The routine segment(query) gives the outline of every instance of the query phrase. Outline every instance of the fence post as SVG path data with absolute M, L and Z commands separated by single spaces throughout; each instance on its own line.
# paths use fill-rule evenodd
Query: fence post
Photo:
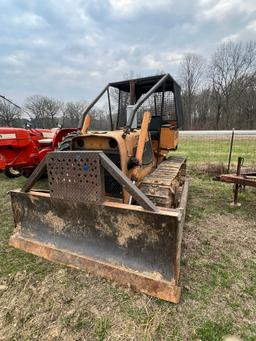
M 234 136 L 235 130 L 233 127 L 232 132 L 230 143 L 229 155 L 227 171 L 228 175 L 230 172 L 231 159 L 232 155 L 233 147 Z

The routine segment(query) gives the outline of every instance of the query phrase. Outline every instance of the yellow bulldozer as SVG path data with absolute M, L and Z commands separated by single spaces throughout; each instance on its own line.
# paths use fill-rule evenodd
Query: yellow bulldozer
M 179 279 L 182 231 L 184 222 L 188 188 L 186 177 L 186 160 L 170 151 L 177 149 L 179 128 L 182 124 L 182 110 L 179 86 L 169 74 L 109 83 L 84 112 L 78 130 L 64 138 L 57 151 L 48 153 L 32 174 L 22 189 L 10 192 L 15 224 L 15 230 L 9 241 L 12 246 L 56 262 L 82 269 L 155 297 L 175 303 L 179 302 L 181 290 L 179 286 Z M 108 116 L 108 129 L 91 129 L 96 105 L 102 100 L 103 96 L 107 96 Z M 35 187 L 38 180 L 47 169 L 49 190 L 40 190 Z M 115 94 L 114 103 L 111 102 L 111 93 Z

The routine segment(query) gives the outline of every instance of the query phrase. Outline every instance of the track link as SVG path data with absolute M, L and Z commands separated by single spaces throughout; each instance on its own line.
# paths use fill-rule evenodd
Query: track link
M 155 171 L 145 177 L 139 186 L 142 191 L 154 204 L 158 206 L 170 208 L 174 208 L 178 206 L 180 199 L 183 185 L 185 181 L 186 171 L 186 158 L 177 156 L 172 156 L 160 164 Z

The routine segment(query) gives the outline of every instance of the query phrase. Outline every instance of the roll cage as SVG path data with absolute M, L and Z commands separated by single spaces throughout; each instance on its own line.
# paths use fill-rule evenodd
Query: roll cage
M 183 115 L 181 102 L 180 87 L 170 74 L 164 74 L 155 76 L 126 80 L 117 82 L 109 83 L 87 107 L 84 111 L 82 117 L 79 127 L 81 130 L 86 115 L 91 111 L 98 101 L 102 98 L 105 93 L 107 93 L 109 115 L 111 130 L 120 129 L 123 127 L 125 134 L 130 132 L 136 113 L 150 96 L 160 92 L 161 96 L 161 102 L 160 109 L 157 114 L 156 101 L 154 97 L 154 103 L 153 116 L 159 116 L 163 117 L 165 97 L 165 93 L 169 92 L 173 93 L 174 108 L 176 125 L 177 128 L 183 126 Z M 111 106 L 110 91 L 111 87 L 118 89 L 118 104 L 116 124 L 114 125 L 112 110 Z M 126 110 L 121 112 L 121 94 L 125 92 L 128 96 L 128 105 L 133 105 L 132 111 L 127 121 Z

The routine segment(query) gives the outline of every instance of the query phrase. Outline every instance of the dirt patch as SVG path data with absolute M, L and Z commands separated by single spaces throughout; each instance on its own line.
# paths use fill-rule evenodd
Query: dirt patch
M 65 221 L 61 218 L 57 216 L 51 211 L 50 211 L 42 217 L 42 221 L 47 225 L 52 226 L 57 232 L 61 232 L 65 227 Z
M 128 243 L 130 239 L 137 239 L 141 236 L 142 236 L 146 239 L 145 242 L 149 241 L 150 243 L 155 242 L 159 240 L 159 238 L 156 231 L 152 229 L 149 229 L 147 225 L 145 225 L 143 219 L 140 219 L 136 216 L 132 216 L 134 215 L 130 214 L 125 217 L 119 218 L 117 223 L 116 224 L 116 229 L 115 233 L 117 237 L 118 244 L 121 246 L 127 246 Z
M 216 250 L 221 249 L 225 250 L 230 248 L 234 251 L 238 251 L 241 255 L 248 255 L 245 257 L 252 257 L 253 245 L 256 245 L 256 236 L 255 232 L 256 226 L 256 220 L 247 221 L 240 217 L 235 217 L 231 214 L 226 214 L 226 215 L 215 213 L 217 214 L 209 214 L 206 219 L 201 220 L 196 224 L 192 221 L 186 224 L 186 233 L 184 233 L 184 242 L 189 253 L 195 252 L 202 243 L 202 242 L 213 246 Z
M 141 220 L 134 216 L 128 215 L 130 216 L 125 217 L 121 220 L 119 219 L 117 232 L 117 239 L 120 246 L 127 246 L 129 239 L 136 239 L 143 233 L 145 233 L 145 228 L 142 224 Z
M 199 173 L 213 175 L 219 175 L 225 173 L 227 170 L 227 166 L 222 163 L 205 163 L 203 164 L 196 164 L 192 165 L 191 170 L 194 170 L 198 172 Z

